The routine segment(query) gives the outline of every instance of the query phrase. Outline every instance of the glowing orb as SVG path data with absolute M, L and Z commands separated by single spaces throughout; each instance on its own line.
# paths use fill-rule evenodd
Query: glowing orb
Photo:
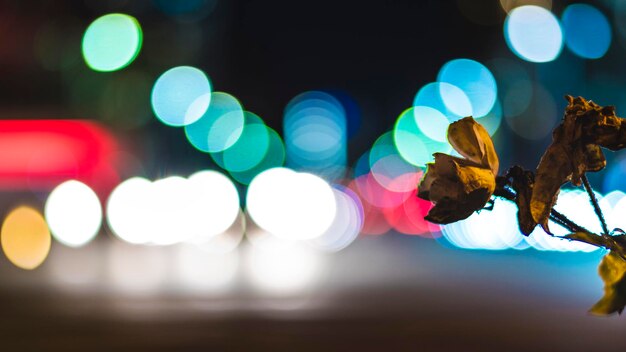
M 83 37 L 82 44 L 82 50 L 83 56 L 88 66 L 95 71 L 115 71 L 127 66 L 138 56 L 142 43 L 142 30 L 137 20 L 133 17 L 128 15 L 116 13 L 117 14 L 110 14 L 100 17 L 90 24 Z
M 516 55 L 525 60 L 532 62 L 548 62 L 554 60 L 561 52 L 563 45 L 563 35 L 561 27 L 557 18 L 549 11 L 542 7 L 536 6 L 522 6 L 512 10 L 506 18 L 504 26 L 504 33 L 506 42 L 509 47 Z
M 102 208 L 99 199 L 93 190 L 86 185 L 78 181 L 72 180 L 63 183 L 55 188 L 49 196 L 46 202 L 45 209 L 45 216 L 53 236 L 60 242 L 71 247 L 79 247 L 86 244 L 96 236 L 100 229 L 102 221 Z

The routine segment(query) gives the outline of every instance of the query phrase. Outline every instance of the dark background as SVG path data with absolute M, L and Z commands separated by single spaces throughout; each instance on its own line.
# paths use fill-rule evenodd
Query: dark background
M 45 1 L 29 2 L 5 1 L 1 6 L 0 66 L 4 87 L 0 99 L 4 116 L 30 118 L 39 117 L 94 118 L 110 124 L 122 137 L 125 132 L 141 142 L 134 148 L 145 151 L 142 155 L 149 177 L 163 172 L 162 165 L 191 171 L 210 163 L 210 159 L 194 150 L 185 140 L 180 130 L 166 127 L 149 115 L 141 126 L 129 130 L 104 119 L 98 108 L 99 95 L 107 81 L 134 72 L 140 72 L 153 81 L 165 70 L 177 65 L 192 65 L 204 69 L 216 90 L 228 92 L 239 98 L 245 109 L 257 113 L 271 128 L 282 131 L 282 111 L 291 98 L 306 90 L 325 90 L 346 95 L 352 103 L 360 121 L 349 127 L 355 132 L 350 140 L 349 159 L 352 163 L 384 132 L 390 130 L 399 114 L 411 105 L 414 96 L 421 86 L 435 80 L 438 70 L 446 62 L 458 57 L 470 58 L 489 65 L 490 60 L 503 57 L 516 60 L 550 88 L 560 108 L 565 107 L 564 94 L 585 94 L 590 90 L 564 73 L 555 79 L 553 70 L 561 72 L 572 60 L 583 75 L 606 66 L 574 59 L 564 51 L 559 62 L 536 65 L 517 59 L 505 45 L 502 29 L 505 13 L 497 0 L 473 1 L 468 0 L 420 1 L 383 0 L 379 1 L 227 1 L 211 0 L 190 2 L 207 3 L 204 15 L 175 17 L 167 12 L 159 1 L 116 1 Z M 131 67 L 119 72 L 101 73 L 90 71 L 80 57 L 80 42 L 83 31 L 96 17 L 116 11 L 134 15 L 141 23 L 144 36 L 142 51 Z M 502 128 L 500 132 L 504 141 L 512 138 L 502 158 L 534 166 L 549 139 L 532 144 Z M 55 57 L 47 60 L 63 62 L 45 66 L 37 53 L 42 50 Z M 554 1 L 553 10 L 557 15 L 570 2 Z M 137 92 L 137 101 L 145 100 L 147 93 Z M 610 55 L 618 44 L 616 35 Z M 617 63 L 611 70 L 622 69 Z M 54 34 L 46 36 L 52 27 Z M 595 3 L 601 10 L 603 3 Z

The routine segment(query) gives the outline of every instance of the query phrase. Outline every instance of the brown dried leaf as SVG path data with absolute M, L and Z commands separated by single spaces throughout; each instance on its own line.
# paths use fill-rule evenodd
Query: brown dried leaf
M 532 193 L 530 204 L 530 209 L 534 222 L 542 225 L 543 229 L 548 231 L 548 221 L 551 210 L 556 201 L 561 185 L 571 179 L 571 170 L 566 163 L 568 159 L 566 149 L 563 145 L 552 143 L 543 156 L 538 166 Z
M 581 241 L 595 246 L 602 247 L 606 247 L 607 243 L 604 237 L 594 234 L 587 232 L 575 232 L 562 237 L 567 239 Z
M 581 184 L 581 177 L 587 172 L 599 171 L 606 166 L 606 161 L 600 146 L 615 147 L 621 144 L 621 131 L 622 119 L 615 116 L 614 108 L 610 107 L 603 108 L 592 102 L 580 97 L 576 98 L 565 96 L 569 103 L 562 122 L 554 131 L 553 140 L 543 156 L 538 166 L 530 204 L 531 212 L 534 220 L 546 229 L 548 218 L 561 186 L 569 181 L 578 186 Z
M 626 262 L 615 252 L 612 251 L 604 257 L 598 269 L 600 276 L 604 282 L 604 296 L 590 309 L 590 313 L 600 315 L 608 315 L 616 312 L 620 314 L 626 305 Z
M 534 176 L 531 171 L 525 170 L 518 166 L 514 166 L 509 172 L 509 174 L 512 178 L 512 182 L 511 186 L 516 193 L 515 201 L 518 208 L 518 212 L 517 214 L 520 231 L 527 236 L 533 231 L 537 224 L 531 213 L 530 203 L 534 184 Z

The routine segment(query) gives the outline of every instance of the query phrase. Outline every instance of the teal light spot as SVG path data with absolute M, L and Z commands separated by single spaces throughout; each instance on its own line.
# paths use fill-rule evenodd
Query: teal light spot
M 438 110 L 425 106 L 415 106 L 413 111 L 415 120 L 418 127 L 427 137 L 433 140 L 446 143 L 447 139 L 447 129 L 449 125 L 449 122 L 443 114 Z
M 211 101 L 211 85 L 209 80 L 205 74 L 200 70 L 196 68 L 188 66 L 179 66 L 171 69 L 162 74 L 156 81 L 152 90 L 151 101 L 154 112 L 157 118 L 167 125 L 172 126 L 184 126 L 196 122 L 206 113 Z
M 490 70 L 482 64 L 476 61 L 468 59 L 456 59 L 448 62 L 440 69 L 438 76 L 438 81 L 448 83 L 461 89 L 465 94 L 471 104 L 471 114 L 465 116 L 471 115 L 476 118 L 484 116 L 490 112 L 494 105 L 497 97 L 497 85 L 494 77 Z M 459 94 L 454 95 L 442 90 L 441 95 L 446 106 L 451 108 L 459 104 Z
M 215 153 L 223 151 L 229 148 L 238 141 L 242 133 L 244 125 L 244 115 L 242 107 L 236 98 L 226 93 L 216 92 L 211 94 L 210 104 L 206 112 L 195 122 L 185 126 L 185 131 L 188 141 L 197 149 L 203 152 Z
M 211 155 L 214 161 L 222 168 L 230 172 L 242 172 L 247 171 L 259 165 L 265 157 L 268 151 L 270 144 L 270 139 L 268 129 L 265 125 L 260 117 L 250 112 L 244 112 L 245 124 L 240 138 L 229 148 L 222 152 L 212 153 Z
M 142 43 L 142 31 L 139 23 L 134 17 L 124 14 L 115 13 L 100 17 L 90 24 L 83 37 L 82 44 L 82 52 L 86 63 L 92 70 L 106 72 L 119 70 L 127 66 L 136 58 L 140 51 Z
M 437 110 L 447 118 L 449 122 L 453 122 L 463 117 L 472 115 L 472 106 L 469 98 L 462 89 L 448 82 L 433 82 L 425 85 L 419 90 L 414 99 L 413 106 L 422 106 L 431 108 Z
M 386 132 L 377 139 L 374 143 L 369 153 L 369 164 L 370 170 L 375 163 L 382 159 L 391 155 L 397 154 L 397 150 L 395 146 L 392 132 Z
M 269 146 L 265 156 L 258 165 L 246 171 L 240 172 L 229 172 L 233 179 L 242 184 L 248 185 L 256 175 L 271 168 L 284 166 L 285 157 L 285 148 L 281 138 L 272 128 L 267 128 L 269 140 Z
M 409 163 L 415 166 L 422 167 L 433 160 L 432 154 L 436 152 L 449 153 L 452 147 L 447 143 L 435 141 L 425 136 L 423 132 L 418 127 L 415 118 L 414 107 L 404 111 L 399 117 L 396 122 L 393 133 L 393 137 L 396 148 L 401 157 Z

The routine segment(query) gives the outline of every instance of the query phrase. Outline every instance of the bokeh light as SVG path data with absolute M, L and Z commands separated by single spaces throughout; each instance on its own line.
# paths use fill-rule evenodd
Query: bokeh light
M 239 211 L 239 198 L 237 190 L 231 181 L 221 173 L 214 171 L 200 171 L 186 179 L 181 177 L 169 177 L 152 182 L 142 178 L 132 178 L 121 183 L 110 195 L 107 205 L 107 220 L 114 234 L 129 243 L 167 245 L 191 240 L 195 238 L 206 239 L 226 231 L 236 221 Z
M 209 107 L 211 100 L 211 84 L 207 76 L 200 70 L 196 68 L 188 66 L 180 66 L 171 69 L 163 73 L 156 81 L 153 87 L 151 97 L 151 102 L 153 110 L 157 118 L 165 124 L 171 126 L 184 126 L 195 122 L 201 118 L 206 112 Z
M 211 94 L 210 104 L 206 112 L 196 121 L 190 124 L 185 125 L 185 132 L 188 140 L 194 147 L 203 152 L 207 152 L 211 153 L 224 151 L 229 148 L 238 141 L 242 133 L 244 125 L 244 113 L 241 105 L 237 99 L 231 95 L 221 92 L 215 92 Z
M 489 66 L 494 74 L 499 88 L 499 99 L 501 103 L 501 109 L 503 114 L 507 116 L 517 116 L 523 113 L 528 107 L 531 101 L 533 93 L 533 83 L 527 70 L 518 62 L 508 59 L 498 58 L 491 61 Z
M 383 208 L 382 211 L 388 224 L 392 226 L 394 230 L 400 233 L 410 235 L 421 235 L 427 237 L 431 237 L 441 229 L 438 225 L 428 222 L 424 218 L 432 207 L 432 203 L 417 197 L 417 189 L 414 183 L 412 188 L 405 191 L 405 198 L 403 202 L 395 206 Z M 391 181 L 390 188 L 396 188 L 396 184 L 405 185 L 407 179 L 413 180 L 415 179 L 419 180 L 423 174 L 420 172 L 402 174 Z
M 337 212 L 333 222 L 329 228 L 320 236 L 307 243 L 317 249 L 334 252 L 342 250 L 351 244 L 357 237 L 362 228 L 364 219 L 363 207 L 357 195 L 349 189 L 342 186 L 335 186 L 333 189 L 335 196 L 337 207 Z
M 549 135 L 556 124 L 559 115 L 556 103 L 550 93 L 542 85 L 536 84 L 533 87 L 533 94 L 528 106 L 523 113 L 516 115 L 505 115 L 505 119 L 509 127 L 517 134 L 525 139 L 534 140 L 539 140 L 544 138 Z
M 260 165 L 266 157 L 270 147 L 270 133 L 268 128 L 260 117 L 253 113 L 246 111 L 244 114 L 244 125 L 241 134 L 235 143 L 222 152 L 211 153 L 212 158 L 216 164 L 230 172 L 242 173 L 250 170 Z
M 88 66 L 94 70 L 99 71 L 115 71 L 127 66 L 138 56 L 142 43 L 142 31 L 138 21 L 134 17 L 124 14 L 115 13 L 100 17 L 90 24 L 83 37 L 82 46 L 82 50 L 84 58 Z
M 42 264 L 48 255 L 51 244 L 51 237 L 46 223 L 40 212 L 30 207 L 22 206 L 11 211 L 4 220 L 0 234 L 0 238 L 3 252 L 11 263 L 22 269 L 32 270 Z
M 587 193 L 579 189 L 563 189 L 559 194 L 554 209 L 555 209 L 582 226 L 597 233 L 601 232 L 600 224 L 589 200 Z M 550 236 L 538 228 L 527 238 L 527 242 L 534 248 L 540 250 L 547 250 L 567 252 L 590 252 L 600 249 L 585 243 L 565 240 Z M 550 231 L 556 235 L 561 236 L 569 234 L 569 231 L 559 225 L 554 223 L 550 223 Z M 610 214 L 613 209 L 607 208 L 608 203 L 601 203 L 606 207 L 601 210 L 606 214 Z M 596 197 L 601 200 L 603 195 L 596 193 Z
M 494 135 L 499 129 L 503 119 L 503 113 L 501 103 L 497 99 L 491 111 L 486 115 L 480 118 L 480 122 L 487 131 L 489 135 L 493 137 Z
M 443 65 L 438 74 L 437 81 L 450 84 L 461 89 L 471 104 L 471 113 L 461 115 L 463 117 L 472 115 L 475 119 L 486 115 L 492 110 L 497 98 L 497 85 L 494 77 L 490 70 L 482 64 L 474 60 L 466 59 L 456 59 L 450 61 Z M 445 105 L 450 109 L 456 112 L 461 97 L 458 93 L 454 94 L 448 89 L 443 89 L 444 85 L 440 86 L 441 92 L 441 96 Z
M 214 294 L 224 292 L 231 288 L 235 280 L 239 266 L 239 254 L 237 251 L 225 253 L 208 253 L 200 248 L 190 245 L 181 245 L 177 247 L 175 267 L 178 281 L 183 288 L 194 293 L 209 294 Z
M 562 15 L 562 23 L 566 46 L 578 56 L 590 59 L 596 59 L 604 56 L 610 46 L 612 37 L 610 25 L 605 15 L 596 8 L 590 5 L 584 4 L 572 4 L 567 7 Z
M 516 217 L 517 207 L 511 202 L 496 198 L 492 210 L 485 209 L 473 214 L 467 219 L 443 226 L 442 233 L 447 242 L 458 248 L 487 250 L 526 249 L 531 247 L 539 251 L 588 252 L 598 250 L 598 248 L 581 242 L 567 240 L 557 237 L 569 234 L 567 230 L 554 222 L 549 223 L 550 231 L 557 236 L 550 236 L 538 226 L 528 237 L 523 236 L 519 230 Z M 578 189 L 565 189 L 560 192 L 555 208 L 573 221 L 590 230 L 597 233 L 601 233 L 601 227 L 586 193 Z M 621 205 L 626 211 L 626 202 L 622 202 L 623 194 L 613 194 L 610 199 L 604 199 L 601 194 L 596 193 L 596 197 L 600 200 L 600 206 L 610 225 L 616 221 L 612 215 Z
M 337 207 L 334 192 L 328 183 L 317 176 L 307 173 L 299 173 L 286 168 L 274 168 L 262 172 L 253 179 L 248 188 L 246 202 L 247 211 L 256 224 L 274 236 L 285 239 L 300 240 L 312 239 L 321 236 L 331 225 L 335 217 Z
M 465 220 L 443 226 L 443 235 L 450 243 L 461 248 L 472 249 L 502 250 L 512 248 L 516 248 L 520 243 L 524 241 L 524 237 L 519 231 L 516 218 L 517 208 L 513 203 L 507 201 L 496 199 L 492 211 L 484 210 L 475 213 Z
M 449 144 L 445 142 L 437 141 L 428 138 L 419 128 L 416 121 L 416 108 L 411 108 L 404 111 L 398 118 L 395 125 L 393 133 L 394 142 L 399 154 L 409 163 L 416 166 L 424 167 L 429 162 L 433 160 L 432 154 L 436 152 L 448 153 L 451 149 Z M 438 127 L 443 129 L 443 126 Z
M 230 179 L 223 174 L 219 172 L 211 170 L 197 172 L 188 177 L 188 181 L 194 194 L 194 201 L 190 207 L 194 210 L 190 219 L 194 220 L 192 228 L 195 227 L 201 230 L 195 236 L 211 237 L 225 232 L 237 221 L 240 210 L 240 200 L 238 190 Z
M 204 234 L 193 238 L 186 242 L 209 254 L 226 254 L 235 251 L 243 239 L 248 226 L 245 214 L 240 210 L 239 214 L 231 226 L 226 230 L 217 234 Z
M 84 245 L 93 239 L 98 233 L 100 229 L 102 221 L 102 209 L 100 201 L 95 193 L 90 187 L 79 181 L 71 180 L 61 184 L 54 189 L 49 196 L 46 202 L 44 211 L 46 220 L 55 239 L 65 245 L 72 247 L 79 247 Z
M 286 151 L 286 165 L 294 169 L 312 172 L 330 179 L 334 179 L 343 175 L 347 161 L 347 120 L 345 110 L 339 101 L 328 93 L 317 91 L 309 91 L 294 97 L 288 104 L 285 110 L 283 125 Z
M 421 177 L 420 169 L 408 163 L 401 157 L 397 154 L 391 154 L 377 160 L 371 167 L 371 174 L 378 183 L 386 189 L 393 192 L 405 192 L 414 190 Z
M 105 251 L 103 245 L 107 242 L 101 241 L 89 244 L 78 249 L 60 245 L 55 245 L 42 268 L 49 277 L 52 284 L 61 291 L 79 292 L 92 292 L 103 289 L 107 284 L 99 274 L 103 266 Z
M 162 289 L 166 285 L 169 274 L 175 259 L 167 248 L 154 246 L 136 246 L 116 240 L 107 243 L 105 258 L 106 267 L 104 268 L 106 283 L 106 290 L 131 296 L 147 297 Z
M 540 63 L 552 61 L 560 54 L 563 44 L 563 35 L 561 26 L 558 20 L 550 11 L 538 6 L 529 5 L 515 8 L 510 12 L 505 21 L 504 28 L 504 35 L 508 46 L 517 56 L 527 61 Z
M 406 192 L 414 189 L 419 180 L 417 173 L 420 169 L 414 165 L 410 164 L 400 156 L 395 146 L 392 132 L 386 132 L 377 139 L 368 154 L 369 164 L 367 170 L 371 171 L 371 175 L 381 186 L 390 191 L 395 192 Z M 402 175 L 403 182 L 396 181 Z
M 587 193 L 581 189 L 568 189 L 561 192 L 554 207 L 554 209 L 567 216 L 578 224 L 594 233 L 602 233 L 602 228 Z M 614 208 L 608 203 L 602 202 L 603 195 L 594 191 L 596 198 L 599 202 L 603 214 L 611 214 Z M 563 227 L 554 225 L 550 230 L 556 235 L 562 236 L 569 234 L 569 231 Z M 598 247 L 588 246 L 590 250 L 594 250 Z
M 626 177 L 623 176 L 626 174 L 626 157 L 616 157 L 612 162 L 607 165 L 607 169 L 605 173 L 603 185 L 603 191 L 607 193 L 611 191 L 619 190 L 626 193 Z
M 626 231 L 626 217 L 623 215 L 626 214 L 626 199 L 623 192 L 621 192 L 616 195 L 621 196 L 617 202 L 613 205 L 612 210 L 609 214 L 604 213 L 608 215 L 606 220 L 610 230 L 615 228 L 619 228 Z
M 296 293 L 301 291 L 313 284 L 321 270 L 321 265 L 319 258 L 313 250 L 302 245 L 293 244 L 291 245 L 264 247 L 252 246 L 248 247 L 246 264 L 247 274 L 254 287 L 261 291 L 279 295 L 287 295 Z
M 447 118 L 449 122 L 453 122 L 463 117 L 472 115 L 472 106 L 468 96 L 461 88 L 447 82 L 433 82 L 425 85 L 419 90 L 414 99 L 413 104 L 414 107 L 428 107 L 439 111 Z
M 148 233 L 150 226 L 150 209 L 145 206 L 146 200 L 149 195 L 151 182 L 145 178 L 135 177 L 122 182 L 113 190 L 108 199 L 106 209 L 106 216 L 108 224 L 114 234 L 123 240 L 130 243 L 139 244 L 148 242 Z
M 358 177 L 353 181 L 357 191 L 364 203 L 367 203 L 373 206 L 381 209 L 398 206 L 405 202 L 410 195 L 410 192 L 391 190 L 395 188 L 402 188 L 409 182 L 405 181 L 417 178 L 411 174 L 407 174 L 409 177 L 402 176 L 403 180 L 402 185 L 393 185 L 393 178 L 380 174 L 376 176 L 371 172 L 369 173 Z
M 424 133 L 425 136 L 435 141 L 445 143 L 447 140 L 447 129 L 450 122 L 439 110 L 426 106 L 415 106 L 413 111 L 416 124 L 420 131 Z
M 617 227 L 618 222 L 620 222 L 623 217 L 623 211 L 620 213 L 616 211 L 616 207 L 619 202 L 626 196 L 626 193 L 618 190 L 614 190 L 605 194 L 600 200 L 599 203 L 600 208 L 603 210 L 603 214 L 608 227 L 610 232 Z
M 266 127 L 269 139 L 269 143 L 267 151 L 265 155 L 257 165 L 245 171 L 236 171 L 230 170 L 229 172 L 232 178 L 238 182 L 246 185 L 250 183 L 255 176 L 264 171 L 276 167 L 280 167 L 284 165 L 286 154 L 284 144 L 279 134 L 271 128 Z
M 362 174 L 349 183 L 348 188 L 354 193 L 350 193 L 357 196 L 361 202 L 363 210 L 363 226 L 361 230 L 361 234 L 366 235 L 381 235 L 387 233 L 391 228 L 384 215 L 382 209 L 371 204 L 364 196 L 361 190 L 365 179 L 366 181 L 369 174 Z M 361 159 L 365 159 L 363 156 Z

